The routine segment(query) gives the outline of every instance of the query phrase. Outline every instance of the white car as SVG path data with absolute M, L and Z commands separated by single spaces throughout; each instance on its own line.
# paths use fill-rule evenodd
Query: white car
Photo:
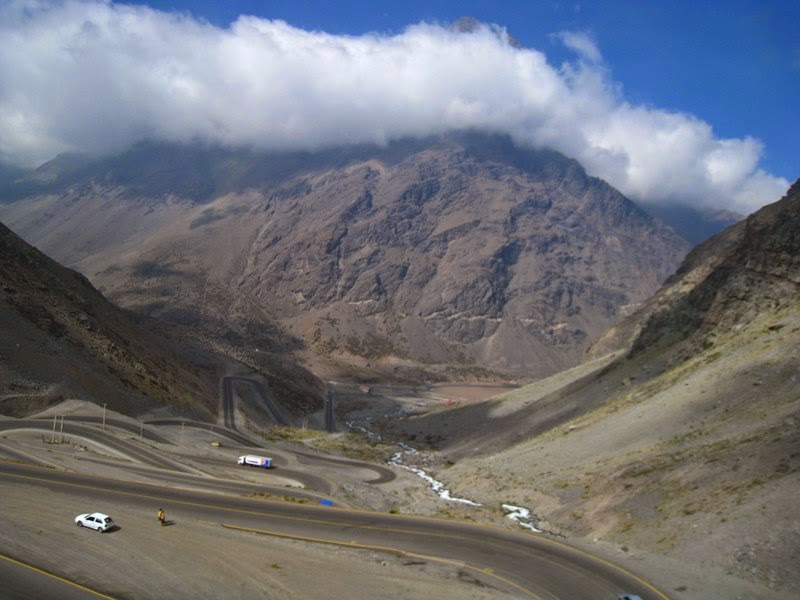
M 99 532 L 107 531 L 115 526 L 111 517 L 102 513 L 96 512 L 91 514 L 87 513 L 78 515 L 75 519 L 75 523 L 80 527 L 87 527 L 95 530 Z

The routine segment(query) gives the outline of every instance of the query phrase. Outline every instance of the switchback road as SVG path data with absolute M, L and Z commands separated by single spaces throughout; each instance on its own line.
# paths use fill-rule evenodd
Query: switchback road
M 144 508 L 162 504 L 169 514 L 181 514 L 186 527 L 196 522 L 215 523 L 226 529 L 253 532 L 265 536 L 265 541 L 275 536 L 396 554 L 454 565 L 472 573 L 476 579 L 486 581 L 516 597 L 549 600 L 564 598 L 582 599 L 615 598 L 623 591 L 638 594 L 645 600 L 667 597 L 642 579 L 613 564 L 577 550 L 561 542 L 530 534 L 457 521 L 339 509 L 314 505 L 256 500 L 239 496 L 237 488 L 222 494 L 224 484 L 217 485 L 212 493 L 169 486 L 96 478 L 91 476 L 0 461 L 0 485 L 24 484 L 101 502 L 112 498 L 123 499 L 129 506 Z

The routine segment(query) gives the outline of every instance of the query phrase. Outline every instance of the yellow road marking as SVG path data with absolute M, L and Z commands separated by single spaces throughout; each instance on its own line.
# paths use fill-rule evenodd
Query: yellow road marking
M 175 499 L 166 500 L 162 497 L 139 491 L 134 492 L 110 489 L 93 485 L 74 482 L 58 481 L 57 483 L 61 485 L 109 493 L 119 495 L 156 500 L 160 502 L 170 502 L 170 503 L 257 516 L 272 516 L 280 519 L 334 526 L 339 526 L 360 529 L 410 534 L 421 536 L 455 539 L 467 539 L 462 536 L 447 533 L 429 532 L 363 524 L 357 525 L 343 521 L 269 513 L 264 511 L 247 510 L 243 508 L 228 507 L 187 500 Z M 50 479 L 29 475 L 13 473 L 0 473 L 0 476 L 5 476 L 44 482 L 50 484 L 54 482 Z M 384 516 L 384 513 L 380 513 L 365 511 L 351 511 L 357 513 L 375 516 Z M 264 504 L 287 506 L 283 503 L 265 501 Z M 122 482 L 132 484 L 137 483 L 125 480 L 116 480 Z M 195 489 L 194 493 L 206 493 Z
M 592 554 L 557 541 L 543 538 L 546 542 L 580 554 L 615 570 L 635 580 L 655 594 L 660 600 L 669 600 L 671 599 L 644 579 L 614 563 Z
M 536 539 L 545 544 L 554 545 L 609 567 L 635 580 L 655 594 L 661 600 L 671 599 L 646 580 L 631 572 L 621 566 L 580 549 L 543 536 L 535 535 Z M 366 525 L 353 525 L 349 523 L 303 517 L 272 514 L 271 516 L 283 519 L 322 524 L 343 526 L 428 536 L 458 539 L 462 536 L 448 534 L 430 533 Z M 410 515 L 394 515 L 370 511 L 346 508 L 330 507 L 336 511 L 378 516 L 399 517 L 416 520 L 454 524 L 454 521 L 433 517 Z M 71 482 L 57 482 L 63 485 L 94 490 L 121 495 L 152 499 L 162 501 L 161 497 L 143 493 L 112 490 L 91 485 Z M 265 513 L 235 508 L 206 504 L 185 500 L 168 500 L 173 503 L 251 515 L 263 516 Z M 2 475 L 52 483 L 50 479 L 28 475 L 9 473 L 0 473 Z M 522 535 L 518 532 L 513 532 L 490 524 L 471 524 L 474 526 L 499 531 L 505 534 Z M 286 505 L 285 503 L 263 499 L 263 504 Z M 107 478 L 105 480 L 113 480 L 130 484 L 138 483 L 130 480 Z M 47 471 L 47 468 L 27 465 Z M 194 493 L 206 493 L 196 489 Z M 91 478 L 91 476 L 80 474 L 82 476 Z M 1 460 L 0 462 L 12 462 Z
M 222 527 L 233 530 L 307 542 L 356 548 L 395 554 L 467 569 L 489 576 L 537 600 L 543 600 L 542 597 L 506 578 L 495 574 L 492 569 L 477 567 L 464 562 L 428 555 L 413 552 L 388 546 L 382 546 L 359 543 L 352 540 L 348 543 L 335 540 L 326 539 L 251 528 L 225 524 L 223 522 Z
M 102 598 L 110 600 L 114 600 L 114 598 L 101 593 L 82 585 L 29 564 L 20 561 L 2 554 L 0 554 L 0 558 L 7 561 L 22 567 L 29 569 L 38 573 L 79 589 Z

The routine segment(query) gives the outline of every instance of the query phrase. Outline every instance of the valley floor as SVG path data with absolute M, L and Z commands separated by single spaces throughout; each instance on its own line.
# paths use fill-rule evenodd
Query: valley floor
M 421 562 L 377 552 L 255 536 L 220 528 L 218 524 L 183 519 L 173 510 L 167 516 L 175 525 L 159 529 L 155 516 L 156 506 L 145 509 L 121 499 L 96 506 L 89 493 L 44 492 L 36 485 L 0 483 L 0 501 L 5 518 L 0 523 L 0 553 L 35 565 L 91 587 L 102 581 L 114 582 L 107 590 L 119 598 L 219 598 L 315 598 L 346 597 L 354 599 L 391 598 L 469 598 L 479 600 L 511 597 L 507 591 L 487 586 L 456 567 Z M 328 492 L 337 504 L 372 510 L 446 516 L 517 528 L 498 505 L 472 506 L 462 502 L 449 502 L 429 487 L 430 483 L 409 470 L 395 467 L 396 479 L 377 485 L 366 484 L 362 473 L 357 478 L 335 473 L 336 486 Z M 568 539 L 569 543 L 641 575 L 675 600 L 791 598 L 739 579 L 643 552 L 590 540 Z M 62 444 L 47 443 L 51 436 L 27 430 L 0 434 L 0 459 L 45 464 L 55 468 L 95 473 L 107 477 L 149 480 L 146 470 L 129 471 L 129 461 L 102 446 L 74 438 Z M 205 431 L 173 426 L 158 428 L 174 443 L 168 453 L 185 461 L 187 456 L 197 456 L 194 466 L 212 476 L 250 481 L 259 479 L 260 474 L 215 462 L 214 435 Z M 439 410 L 451 404 L 474 401 L 478 390 L 448 388 L 432 394 L 384 397 L 352 415 L 366 426 L 372 417 L 369 410 Z M 317 450 L 318 445 L 339 456 L 364 436 L 342 433 L 294 442 L 275 442 L 276 449 L 282 445 Z M 72 519 L 77 513 L 100 509 L 113 515 L 121 529 L 102 535 L 76 528 Z M 436 475 L 444 485 L 463 492 L 464 486 L 441 471 Z M 381 451 L 381 443 L 362 439 L 363 455 Z M 280 479 L 280 468 L 274 472 L 277 481 L 289 490 L 298 483 Z M 81 404 L 78 409 L 97 415 L 100 408 Z M 417 468 L 425 469 L 425 456 L 419 454 Z M 168 452 L 158 444 L 147 442 L 153 450 Z M 118 432 L 125 440 L 133 437 L 130 433 Z

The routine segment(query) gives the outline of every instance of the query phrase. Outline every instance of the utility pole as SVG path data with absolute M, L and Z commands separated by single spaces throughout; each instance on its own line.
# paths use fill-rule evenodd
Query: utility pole
M 106 409 L 107 403 L 103 403 L 102 423 L 102 430 L 105 431 L 106 413 Z
M 325 404 L 324 408 L 325 420 L 325 427 L 328 432 L 335 432 L 334 401 L 334 397 L 332 392 L 328 390 L 325 396 Z

